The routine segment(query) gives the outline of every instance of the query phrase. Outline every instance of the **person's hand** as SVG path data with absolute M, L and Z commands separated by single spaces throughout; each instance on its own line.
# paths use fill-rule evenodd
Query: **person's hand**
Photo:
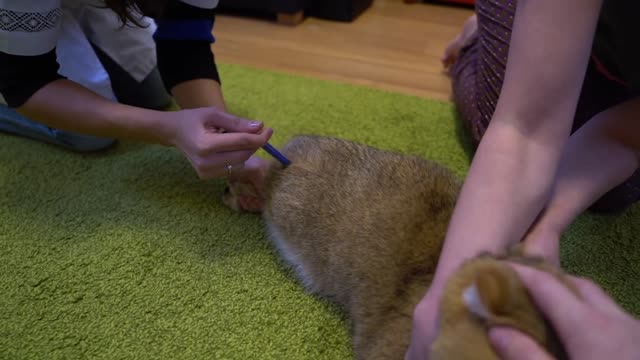
M 405 355 L 405 360 L 421 360 L 428 359 L 431 345 L 435 339 L 437 332 L 438 313 L 442 287 L 441 287 L 434 281 L 426 294 L 417 305 L 414 311 L 412 319 L 412 330 L 410 344 Z
M 513 265 L 531 294 L 534 301 L 555 328 L 568 354 L 570 359 L 591 360 L 611 359 L 622 360 L 640 358 L 640 321 L 627 314 L 599 287 L 591 281 L 572 277 L 570 279 L 576 286 L 582 298 L 578 298 L 550 274 L 523 266 Z M 553 358 L 527 336 L 509 328 L 490 328 L 489 336 L 496 351 L 504 360 L 527 359 L 545 360 Z
M 478 24 L 477 21 L 477 16 L 474 14 L 466 20 L 463 26 L 461 33 L 456 36 L 447 46 L 445 50 L 441 59 L 444 67 L 447 68 L 453 64 L 457 59 L 459 53 L 462 48 L 467 45 L 470 41 L 477 33 Z
M 560 266 L 560 258 L 559 256 L 561 233 L 551 228 L 539 225 L 534 225 L 533 229 L 526 235 L 523 241 L 524 245 L 524 250 L 527 255 L 540 256 L 544 258 L 553 265 Z
M 237 195 L 237 203 L 242 210 L 253 212 L 260 211 L 263 209 L 265 202 L 265 195 L 264 182 L 268 167 L 268 162 L 265 160 L 257 156 L 251 156 L 245 163 L 243 168 L 232 176 L 229 180 L 229 186 L 235 186 L 236 183 L 246 184 L 250 186 L 250 190 L 245 193 L 241 193 Z
M 245 163 L 256 151 L 267 143 L 273 133 L 271 129 L 265 128 L 261 122 L 252 122 L 212 108 L 191 109 L 178 111 L 169 114 L 170 132 L 166 135 L 169 143 L 180 149 L 191 164 L 200 178 L 205 179 L 229 176 L 231 177 L 238 173 L 242 173 Z

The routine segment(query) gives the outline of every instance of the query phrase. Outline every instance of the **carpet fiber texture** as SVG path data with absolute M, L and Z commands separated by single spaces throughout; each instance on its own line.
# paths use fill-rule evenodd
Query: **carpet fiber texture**
M 73 359 L 77 358 L 134 359 L 340 359 L 351 357 L 347 323 L 333 306 L 305 294 L 295 280 L 285 271 L 266 240 L 259 217 L 232 213 L 220 203 L 223 181 L 200 181 L 178 150 L 123 142 L 105 153 L 89 155 L 74 154 L 55 147 L 6 135 L 0 137 L 0 359 Z M 464 177 L 469 163 L 469 151 L 450 104 L 365 88 L 303 78 L 230 65 L 221 65 L 226 97 L 232 112 L 265 121 L 276 130 L 272 143 L 278 146 L 297 133 L 339 136 L 382 148 L 425 156 L 445 164 Z M 615 217 L 587 215 L 580 217 L 562 241 L 563 264 L 571 271 L 596 279 L 628 310 L 640 315 L 640 206 Z

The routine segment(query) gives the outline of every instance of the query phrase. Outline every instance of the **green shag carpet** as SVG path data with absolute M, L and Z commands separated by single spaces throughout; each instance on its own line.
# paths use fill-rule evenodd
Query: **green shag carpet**
M 73 154 L 45 144 L 0 134 L 0 359 L 342 359 L 351 357 L 347 323 L 333 306 L 305 294 L 297 283 L 283 268 L 266 240 L 259 217 L 232 213 L 220 203 L 223 181 L 200 181 L 177 150 L 123 142 L 106 153 L 90 155 Z M 469 151 L 451 105 L 409 96 L 228 65 L 222 65 L 226 98 L 232 112 L 251 118 L 262 119 L 276 130 L 272 144 L 281 145 L 291 136 L 301 133 L 331 135 L 359 141 L 382 148 L 422 155 L 449 165 L 462 177 L 468 169 Z M 562 261 L 569 270 L 598 280 L 627 309 L 640 316 L 640 242 L 640 207 L 635 207 L 617 217 L 587 215 L 580 218 L 563 240 Z

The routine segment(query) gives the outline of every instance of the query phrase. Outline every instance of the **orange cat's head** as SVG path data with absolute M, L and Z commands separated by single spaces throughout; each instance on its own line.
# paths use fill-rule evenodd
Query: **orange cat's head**
M 566 281 L 560 271 L 541 259 L 522 256 L 516 251 L 504 257 L 484 255 L 467 262 L 448 280 L 440 305 L 440 318 L 438 335 L 431 349 L 430 360 L 455 359 L 499 360 L 488 338 L 488 327 L 498 325 L 511 327 L 528 335 L 557 359 L 566 359 L 566 354 L 555 332 L 533 301 L 517 274 L 504 260 L 530 266 L 553 274 L 576 293 L 570 282 Z

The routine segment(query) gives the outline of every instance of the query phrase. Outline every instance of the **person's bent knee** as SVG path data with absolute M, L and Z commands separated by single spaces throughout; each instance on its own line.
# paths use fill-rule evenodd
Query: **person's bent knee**
M 78 152 L 96 152 L 108 149 L 116 143 L 115 139 L 97 137 L 60 131 L 56 131 L 56 139 L 59 144 L 70 150 Z
M 168 108 L 172 105 L 172 98 L 165 86 L 157 66 L 141 81 L 137 80 L 129 73 L 117 62 L 112 59 L 97 46 L 92 44 L 95 51 L 102 64 L 109 75 L 110 80 L 113 91 L 118 101 L 123 104 L 147 109 L 160 110 L 164 110 Z
M 114 91 L 119 102 L 129 105 L 146 109 L 161 110 L 165 110 L 171 106 L 173 99 L 164 86 L 160 73 L 156 67 L 143 81 L 137 82 L 131 78 L 128 79 L 123 76 L 116 80 L 112 78 L 112 84 L 114 84 Z

